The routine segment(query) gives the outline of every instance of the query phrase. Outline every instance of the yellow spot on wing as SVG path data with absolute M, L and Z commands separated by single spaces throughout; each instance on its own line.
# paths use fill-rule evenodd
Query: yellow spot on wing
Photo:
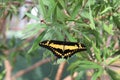
M 49 42 L 48 40 L 47 43 L 44 44 L 47 45 L 49 44 Z
M 79 46 L 80 49 L 83 48 L 80 43 Z
M 62 54 L 57 51 L 53 49 L 53 50 L 57 55 L 62 56 L 64 56 Z

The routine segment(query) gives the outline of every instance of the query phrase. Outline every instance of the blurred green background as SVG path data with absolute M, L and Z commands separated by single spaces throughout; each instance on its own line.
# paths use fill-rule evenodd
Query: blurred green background
M 33 0 L 0 0 L 0 80 L 57 80 L 96 80 L 120 80 L 120 24 L 120 0 L 37 0 L 31 1 Z M 50 51 L 39 46 L 39 42 L 46 40 L 52 40 L 50 39 L 63 41 L 66 37 L 66 41 L 82 43 L 86 45 L 87 50 L 83 52 L 79 52 L 68 59 L 64 62 L 61 61 L 58 63 L 57 60 L 54 60 L 54 55 Z M 60 69 L 61 73 L 58 75 Z M 58 61 L 61 60 L 63 59 L 58 59 Z M 59 67 L 62 66 L 62 69 Z

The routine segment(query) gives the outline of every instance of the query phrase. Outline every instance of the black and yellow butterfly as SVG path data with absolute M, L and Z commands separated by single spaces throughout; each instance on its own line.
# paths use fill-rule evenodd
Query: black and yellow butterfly
M 69 42 L 63 41 L 49 40 L 45 40 L 47 41 L 43 41 L 39 43 L 40 46 L 48 49 L 53 52 L 54 55 L 58 58 L 66 58 L 70 57 L 77 52 L 84 51 L 86 50 L 86 48 L 84 44 L 82 44 L 74 42 Z

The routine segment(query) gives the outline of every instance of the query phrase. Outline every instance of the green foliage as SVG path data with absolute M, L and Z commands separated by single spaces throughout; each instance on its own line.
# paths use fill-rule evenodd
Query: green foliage
M 0 69 L 0 80 L 3 80 L 5 74 L 5 70 L 1 71 Z
M 112 80 L 119 80 L 120 78 L 120 74 L 119 74 L 112 70 L 108 68 L 107 67 L 106 72 L 110 75 L 111 79 Z
M 13 1 L 7 0 L 1 0 L 0 3 L 0 7 L 1 5 L 0 10 L 0 19 L 2 17 L 7 18 L 9 15 L 10 18 L 8 19 L 11 19 L 13 15 L 17 15 L 18 14 L 18 10 L 20 9 L 18 9 L 21 4 L 22 4 L 24 0 L 11 0 Z
M 110 76 L 111 80 L 118 80 L 120 79 L 119 74 L 112 69 L 111 64 L 120 59 L 120 54 L 119 56 L 120 51 L 120 47 L 118 45 L 118 49 L 114 48 L 114 47 L 117 41 L 120 45 L 120 15 L 120 0 L 38 0 L 38 2 L 37 6 L 35 6 L 38 10 L 38 16 L 34 16 L 33 14 L 29 13 L 25 13 L 28 17 L 33 19 L 37 21 L 38 22 L 34 23 L 28 25 L 26 30 L 22 31 L 25 33 L 23 39 L 37 35 L 37 37 L 33 44 L 34 45 L 30 48 L 26 57 L 28 59 L 34 55 L 38 55 L 36 51 L 39 47 L 38 45 L 40 41 L 48 39 L 63 40 L 66 36 L 66 40 L 75 42 L 78 41 L 84 43 L 87 47 L 87 51 L 85 52 L 81 52 L 81 54 L 77 54 L 73 63 L 69 63 L 70 65 L 68 69 L 69 70 L 73 73 L 75 71 L 79 73 L 79 74 L 76 79 L 81 79 L 82 75 L 89 70 L 93 70 L 93 72 L 91 80 L 96 80 L 101 77 L 102 73 L 103 75 L 105 70 L 109 77 Z M 27 51 L 24 49 L 29 48 L 30 44 L 31 43 L 27 43 L 24 45 L 22 45 L 22 42 L 17 40 L 13 37 L 13 38 L 7 41 L 7 43 L 0 43 L 0 67 L 2 66 L 3 60 L 8 59 L 10 60 L 13 65 L 14 65 L 14 60 L 17 55 L 25 56 Z M 17 15 L 18 11 L 19 4 L 22 4 L 23 0 L 12 0 L 17 2 L 18 4 L 14 5 L 11 0 L 4 0 L 0 1 L 0 17 L 6 18 L 6 17 L 10 16 L 10 18 L 12 17 L 13 13 Z M 0 80 L 3 79 L 3 78 L 5 74 L 5 70 L 3 68 L 0 72 Z M 4 53 L 5 49 L 6 51 L 7 49 L 10 54 L 6 57 Z M 109 39 L 110 35 L 112 37 L 110 41 Z M 6 12 L 8 13 L 6 14 L 2 14 Z M 40 73 L 41 75 L 40 71 L 35 73 Z M 59 62 L 57 63 L 61 62 L 63 61 L 57 61 Z M 41 18 L 42 15 L 42 20 Z
M 46 32 L 47 31 L 45 31 L 40 34 L 42 35 L 38 37 L 35 41 L 32 47 L 28 52 L 29 53 L 32 51 L 36 50 L 36 48 L 40 47 L 38 46 L 38 42 L 41 41 L 41 40 L 44 36 Z
M 91 80 L 95 80 L 99 78 L 106 70 L 110 64 L 107 64 L 106 61 L 108 58 L 112 57 L 112 58 L 112 62 L 114 62 L 116 61 L 116 57 L 113 57 L 111 56 L 118 50 L 114 48 L 114 46 L 116 43 L 114 37 L 116 37 L 117 41 L 120 42 L 119 37 L 115 35 L 119 35 L 120 25 L 119 27 L 120 20 L 120 16 L 119 7 L 120 1 L 118 0 L 62 0 L 58 1 L 52 0 L 38 0 L 39 4 L 37 7 L 38 10 L 40 14 L 37 17 L 30 14 L 31 13 L 26 13 L 26 15 L 40 22 L 38 17 L 42 16 L 43 18 L 43 22 L 39 23 L 39 27 L 37 24 L 34 28 L 33 25 L 29 27 L 27 33 L 31 33 L 28 35 L 33 35 L 39 32 L 36 30 L 35 32 L 32 30 L 31 29 L 39 29 L 35 27 L 37 26 L 38 26 L 40 31 L 40 29 L 44 29 L 44 30 L 38 37 L 34 43 L 32 47 L 29 51 L 33 51 L 38 48 L 37 43 L 38 45 L 41 40 L 51 39 L 60 40 L 64 40 L 65 35 L 67 39 L 67 41 L 79 41 L 83 43 L 87 46 L 87 51 L 83 53 L 87 53 L 85 54 L 79 54 L 82 55 L 86 55 L 87 59 L 79 58 L 73 63 L 69 66 L 69 70 L 70 70 L 73 72 L 77 71 L 78 72 L 85 71 L 91 69 L 94 71 L 93 75 L 91 79 Z M 107 70 L 109 76 L 113 78 L 114 79 L 120 79 L 119 77 L 112 75 L 112 72 L 114 75 L 114 72 L 110 70 Z M 108 37 L 109 37 L 112 36 L 112 38 L 109 42 L 109 44 L 107 44 L 108 42 Z

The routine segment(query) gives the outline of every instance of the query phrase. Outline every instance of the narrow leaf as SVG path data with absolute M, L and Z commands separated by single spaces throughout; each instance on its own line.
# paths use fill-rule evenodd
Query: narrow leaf
M 37 49 L 39 47 L 39 43 L 46 33 L 46 31 L 43 31 L 40 35 L 34 42 L 31 48 L 29 49 L 28 54 L 32 51 Z

